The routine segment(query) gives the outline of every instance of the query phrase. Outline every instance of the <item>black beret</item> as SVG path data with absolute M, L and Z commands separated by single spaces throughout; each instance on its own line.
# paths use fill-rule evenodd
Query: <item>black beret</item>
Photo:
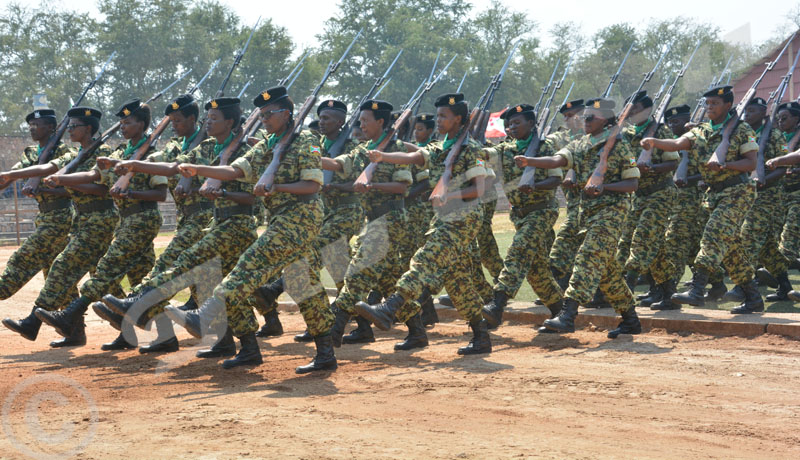
M 196 102 L 192 95 L 188 94 L 185 94 L 180 96 L 167 105 L 165 109 L 165 115 L 169 115 L 171 113 L 182 109 Z
M 580 110 L 584 108 L 584 99 L 577 99 L 575 100 L 564 103 L 558 111 L 562 114 L 570 110 L 576 109 Z
M 665 120 L 668 120 L 672 118 L 684 115 L 689 116 L 691 112 L 691 108 L 685 104 L 683 105 L 677 106 L 669 108 L 665 111 Z
M 800 115 L 800 103 L 794 101 L 790 102 L 786 102 L 778 106 L 778 111 L 785 110 L 791 113 L 796 116 Z
M 54 109 L 39 109 L 32 112 L 25 117 L 26 122 L 29 123 L 32 119 L 49 118 L 55 119 L 56 118 Z
M 398 120 L 399 119 L 401 114 L 402 114 L 402 111 L 393 111 L 391 114 L 391 119 L 393 122 Z
M 507 120 L 516 115 L 526 115 L 530 118 L 531 116 L 535 123 L 536 118 L 534 106 L 527 104 L 521 104 L 512 106 L 507 109 L 500 115 L 503 120 Z
M 588 109 L 592 109 L 601 111 L 606 119 L 610 119 L 615 116 L 614 111 L 616 104 L 613 100 L 609 99 L 601 98 L 593 98 L 595 99 L 590 99 L 585 102 L 585 107 Z
M 427 127 L 432 129 L 435 125 L 435 115 L 431 114 L 418 114 L 415 120 L 415 123 L 423 123 Z
M 231 97 L 222 97 L 220 98 L 212 99 L 205 104 L 205 110 L 216 109 L 220 109 L 240 104 L 241 100 L 239 98 Z
M 653 106 L 653 100 L 647 94 L 647 90 L 643 90 L 638 92 L 634 95 L 630 97 L 626 100 L 626 103 L 630 102 L 633 104 L 641 103 L 642 107 L 648 108 Z
M 333 99 L 329 99 L 320 103 L 317 109 L 317 116 L 324 110 L 331 110 L 338 111 L 344 114 L 348 113 L 347 112 L 347 106 L 343 102 Z
M 116 116 L 123 118 L 130 116 L 143 106 L 139 99 L 132 99 L 121 106 L 117 111 Z
M 359 108 L 362 111 L 367 110 L 375 112 L 388 112 L 390 113 L 393 109 L 393 105 L 388 102 L 379 100 L 371 100 L 371 99 L 364 102 Z
M 444 94 L 438 97 L 434 102 L 434 106 L 438 108 L 443 107 L 456 106 L 454 105 L 465 103 L 464 96 L 462 93 L 451 93 L 447 94 Z
M 253 103 L 256 106 L 260 108 L 265 106 L 269 103 L 274 103 L 289 97 L 288 93 L 286 88 L 282 86 L 277 86 L 266 90 L 254 98 Z
M 760 97 L 754 97 L 756 98 L 751 99 L 747 105 L 756 105 L 763 106 L 765 109 L 767 106 L 767 101 Z
M 705 97 L 718 97 L 722 98 L 724 102 L 733 102 L 734 94 L 732 90 L 732 86 L 727 85 L 725 86 L 719 86 L 711 89 L 702 95 Z
M 97 109 L 89 107 L 75 107 L 67 111 L 67 116 L 71 118 L 81 118 L 86 117 L 95 118 L 99 120 L 102 116 L 102 112 Z
M 313 120 L 308 124 L 308 128 L 312 130 L 318 130 L 319 128 L 319 120 Z

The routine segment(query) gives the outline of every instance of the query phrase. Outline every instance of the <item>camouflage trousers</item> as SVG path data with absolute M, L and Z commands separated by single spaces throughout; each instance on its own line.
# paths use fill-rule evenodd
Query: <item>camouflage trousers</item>
M 481 264 L 486 268 L 493 279 L 497 278 L 503 268 L 503 259 L 500 255 L 496 240 L 494 236 L 492 225 L 497 203 L 496 197 L 494 200 L 482 203 L 483 213 L 477 238 L 480 260 Z
M 320 281 L 321 259 L 313 244 L 323 220 L 322 203 L 318 200 L 313 202 L 290 205 L 271 212 L 266 229 L 240 256 L 234 267 L 214 290 L 214 297 L 225 304 L 229 326 L 237 337 L 258 330 L 258 322 L 246 301 L 255 289 L 263 285 L 283 272 L 285 290 L 297 303 L 311 335 L 318 336 L 328 333 L 333 323 L 334 316 L 329 306 L 327 295 Z
M 434 215 L 433 207 L 430 202 L 419 199 L 406 208 L 408 236 L 401 244 L 400 250 L 402 263 L 401 265 L 402 269 L 397 278 L 405 272 L 411 259 L 418 249 L 424 245 L 426 232 Z
M 776 275 L 787 271 L 788 267 L 787 261 L 781 257 L 775 257 L 778 247 L 777 243 L 783 226 L 784 218 L 784 194 L 781 184 L 766 189 L 758 190 L 756 199 L 745 218 L 741 230 L 741 236 L 745 251 L 749 255 L 751 266 L 764 265 L 772 274 Z
M 553 305 L 562 299 L 562 293 L 549 268 L 548 257 L 550 248 L 548 244 L 553 226 L 558 216 L 558 209 L 543 209 L 531 212 L 524 216 L 518 217 L 512 212 L 511 219 L 515 226 L 516 232 L 507 253 L 504 263 L 504 267 L 499 276 L 494 289 L 505 292 L 511 297 L 515 296 L 526 277 L 535 292 L 546 305 Z
M 558 231 L 549 253 L 549 265 L 561 274 L 571 273 L 575 256 L 583 238 L 581 233 L 580 216 L 580 207 L 579 198 L 569 198 L 575 193 L 570 191 L 565 193 L 568 199 L 566 210 L 566 217 Z
M 34 231 L 10 257 L 0 279 L 0 299 L 7 299 L 18 291 L 40 271 L 44 271 L 45 278 L 53 261 L 67 244 L 73 217 L 71 208 L 67 208 L 38 214 L 35 220 L 36 227 Z
M 343 287 L 332 305 L 353 315 L 356 302 L 365 300 L 370 290 L 374 289 L 384 294 L 391 291 L 401 264 L 400 250 L 402 242 L 407 238 L 408 229 L 404 210 L 393 210 L 367 223 L 357 238 L 354 248 L 354 254 L 348 266 Z
M 77 284 L 84 275 L 90 271 L 94 272 L 99 260 L 107 251 L 114 235 L 114 231 L 119 221 L 119 216 L 115 209 L 83 214 L 76 214 L 73 220 L 73 228 L 66 246 L 58 255 L 52 264 L 44 285 L 35 302 L 37 307 L 50 311 L 60 310 L 68 304 L 77 294 Z
M 677 191 L 675 187 L 671 186 L 653 193 L 647 196 L 635 196 L 632 209 L 626 221 L 626 227 L 633 227 L 633 232 L 629 235 L 623 235 L 618 245 L 616 258 L 626 271 L 633 271 L 644 274 L 648 272 L 649 268 L 656 257 L 664 242 L 665 233 Z
M 721 273 L 723 266 L 733 282 L 737 285 L 743 285 L 749 282 L 754 277 L 754 270 L 743 244 L 740 231 L 746 215 L 755 199 L 756 191 L 750 184 L 742 184 L 727 188 L 717 193 L 710 191 L 706 194 L 704 206 L 709 212 L 709 217 L 704 228 L 700 243 L 700 250 L 695 260 L 695 266 L 703 269 L 711 273 Z
M 788 261 L 792 261 L 800 257 L 800 191 L 795 191 L 790 193 L 785 193 L 785 219 L 780 236 L 779 251 Z
M 92 277 L 80 286 L 80 295 L 92 301 L 100 300 L 105 294 L 119 294 L 114 292 L 115 288 L 126 274 L 132 286 L 138 283 L 150 270 L 155 261 L 155 255 L 153 241 L 157 235 L 162 223 L 162 219 L 159 210 L 146 210 L 121 219 L 114 233 L 112 242 L 98 263 L 96 271 Z
M 211 291 L 234 266 L 240 256 L 257 238 L 255 217 L 247 215 L 235 215 L 219 222 L 213 219 L 210 227 L 204 231 L 204 235 L 194 244 L 182 252 L 170 267 L 152 276 L 136 289 L 140 290 L 144 287 L 159 288 L 160 293 L 167 298 L 147 311 L 150 318 L 154 317 L 161 313 L 169 300 L 187 284 L 182 282 L 178 287 L 167 286 L 168 283 L 183 275 L 188 277 L 188 285 L 197 287 L 198 303 L 201 304 L 211 295 Z M 218 261 L 219 265 L 213 264 Z
M 572 299 L 585 306 L 591 299 L 599 287 L 607 299 L 618 314 L 627 311 L 633 304 L 633 297 L 624 280 L 621 266 L 615 257 L 616 249 L 621 233 L 625 218 L 630 206 L 630 200 L 626 196 L 615 203 L 611 203 L 590 213 L 583 211 L 581 218 L 586 231 L 585 236 L 575 258 L 574 267 L 564 297 Z
M 350 204 L 340 206 L 327 212 L 323 220 L 322 226 L 316 239 L 314 245 L 317 249 L 322 259 L 322 263 L 336 284 L 337 290 L 341 290 L 344 284 L 344 279 L 352 254 L 350 243 L 351 239 L 360 232 L 364 224 L 364 217 L 363 208 L 358 204 Z
M 178 222 L 175 235 L 156 261 L 149 273 L 142 279 L 141 283 L 133 288 L 132 292 L 137 293 L 154 277 L 170 268 L 177 260 L 181 254 L 203 238 L 205 229 L 209 226 L 213 217 L 213 210 L 209 209 L 200 211 L 188 216 L 181 216 Z M 191 286 L 191 294 L 194 299 L 199 305 L 201 301 L 197 293 L 195 286 Z
M 477 237 L 469 246 L 469 255 L 471 259 L 470 265 L 471 269 L 470 274 L 473 286 L 481 297 L 481 298 L 486 299 L 491 298 L 493 291 L 492 284 L 487 281 L 481 259 L 480 249 Z M 493 278 L 492 282 L 496 282 L 496 278 Z
M 468 210 L 455 211 L 451 215 L 434 217 L 426 234 L 426 240 L 422 248 L 417 251 L 411 260 L 409 270 L 404 273 L 396 283 L 396 292 L 407 301 L 396 313 L 397 319 L 403 323 L 420 311 L 419 303 L 415 301 L 426 286 L 436 288 L 442 286 L 446 289 L 455 307 L 463 318 L 468 321 L 479 315 L 483 304 L 483 300 L 473 285 L 470 274 L 473 269 L 469 246 L 477 236 L 482 210 L 479 206 Z
M 692 186 L 678 189 L 665 234 L 664 242 L 648 270 L 658 285 L 669 280 L 678 281 L 683 275 L 686 265 L 693 261 L 698 251 L 703 228 L 707 219 L 707 214 L 702 205 L 703 197 L 703 192 L 697 188 Z

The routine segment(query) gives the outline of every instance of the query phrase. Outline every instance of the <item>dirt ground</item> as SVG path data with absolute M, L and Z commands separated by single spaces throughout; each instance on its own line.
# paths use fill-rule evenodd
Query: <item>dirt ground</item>
M 0 458 L 46 458 L 46 454 L 71 454 L 80 459 L 131 458 L 418 458 L 427 459 L 450 458 L 800 458 L 800 343 L 780 337 L 734 338 L 669 334 L 659 331 L 612 341 L 601 331 L 584 330 L 563 337 L 537 336 L 530 325 L 507 325 L 493 335 L 494 353 L 478 357 L 458 357 L 455 350 L 468 341 L 467 326 L 462 321 L 440 324 L 428 332 L 432 345 L 422 351 L 394 353 L 392 345 L 404 335 L 403 328 L 380 334 L 374 344 L 338 348 L 339 371 L 298 377 L 293 369 L 312 358 L 312 345 L 293 343 L 292 336 L 304 327 L 299 313 L 282 313 L 285 336 L 261 341 L 265 362 L 260 367 L 223 371 L 216 360 L 201 360 L 193 357 L 199 342 L 177 327 L 182 349 L 179 353 L 157 357 L 140 355 L 137 351 L 101 352 L 100 345 L 116 337 L 116 332 L 91 312 L 88 317 L 89 345 L 77 349 L 51 350 L 48 341 L 58 338 L 56 332 L 44 327 L 36 342 L 29 342 L 0 326 L 0 396 L 3 436 L 0 440 Z M 42 281 L 39 276 L 12 299 L 0 302 L 0 316 L 16 318 L 26 315 Z M 0 260 L 5 260 L 10 252 L 0 247 Z M 153 336 L 142 333 L 142 342 Z

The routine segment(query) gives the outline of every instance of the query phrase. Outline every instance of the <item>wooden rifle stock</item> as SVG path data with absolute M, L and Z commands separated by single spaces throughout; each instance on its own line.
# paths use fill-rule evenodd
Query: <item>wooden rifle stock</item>
M 411 116 L 412 111 L 409 107 L 403 111 L 387 133 L 383 140 L 376 148 L 375 150 L 382 152 L 385 152 L 388 147 L 390 142 L 394 141 L 394 136 L 403 125 Z M 377 167 L 377 163 L 371 161 L 361 173 L 354 184 L 367 185 L 371 183 L 374 172 Z

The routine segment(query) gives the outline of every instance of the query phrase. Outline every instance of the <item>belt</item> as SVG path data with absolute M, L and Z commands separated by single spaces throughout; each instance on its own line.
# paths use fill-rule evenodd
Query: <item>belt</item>
M 455 199 L 447 201 L 444 206 L 438 207 L 433 207 L 437 215 L 442 216 L 464 209 L 475 207 L 478 207 L 478 205 L 473 206 L 468 204 L 478 199 L 476 198 L 465 200 L 461 200 Z
M 70 207 L 72 202 L 70 198 L 63 198 L 65 199 L 60 199 L 44 202 L 38 204 L 38 208 L 41 213 L 51 212 L 52 211 L 66 209 Z
M 404 210 L 404 200 L 399 199 L 397 200 L 391 200 L 371 209 L 371 210 L 365 213 L 369 222 L 370 221 L 377 219 L 387 213 L 394 210 Z
M 252 205 L 236 205 L 228 207 L 220 208 L 214 208 L 213 216 L 216 221 L 223 221 L 235 216 L 239 215 L 243 215 L 252 216 L 254 212 Z
M 80 204 L 76 204 L 75 207 L 78 214 L 86 214 L 105 211 L 114 209 L 114 204 L 113 200 L 108 199 L 106 200 L 98 200 L 87 203 Z
M 199 212 L 206 210 L 213 209 L 213 203 L 206 201 L 201 201 L 190 205 L 181 207 L 180 210 L 182 215 L 187 217 Z
M 784 187 L 784 191 L 788 193 L 791 193 L 800 190 L 800 183 L 796 183 L 796 184 L 789 185 L 785 185 Z
M 330 203 L 332 208 L 337 208 L 342 206 L 351 205 L 360 205 L 361 201 L 360 197 L 352 195 L 347 195 L 343 196 L 331 196 L 327 198 Z
M 157 202 L 153 201 L 141 201 L 143 202 L 136 203 L 127 207 L 120 209 L 120 217 L 125 218 L 135 214 L 150 210 L 157 210 L 158 208 Z
M 637 197 L 643 197 L 651 195 L 656 192 L 664 189 L 670 187 L 674 186 L 674 182 L 672 177 L 668 177 L 660 182 L 647 187 L 636 189 L 635 193 Z
M 727 188 L 737 185 L 748 183 L 749 181 L 748 175 L 744 173 L 740 174 L 719 183 L 711 184 L 707 184 L 709 189 L 717 194 Z
M 532 212 L 552 208 L 557 207 L 557 203 L 554 199 L 546 201 L 528 205 L 522 207 L 518 207 L 512 206 L 510 212 L 511 215 L 516 218 L 522 218 L 526 216 Z

